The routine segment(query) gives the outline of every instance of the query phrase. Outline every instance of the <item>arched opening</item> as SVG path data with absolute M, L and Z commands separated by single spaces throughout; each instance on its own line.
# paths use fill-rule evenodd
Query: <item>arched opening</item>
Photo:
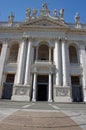
M 1 56 L 2 47 L 2 43 L 0 43 L 0 54 Z
M 48 46 L 43 44 L 44 45 L 40 45 L 39 47 L 38 54 L 38 60 L 49 60 L 49 47 Z
M 13 44 L 10 48 L 9 56 L 8 61 L 11 62 L 17 62 L 18 53 L 19 47 L 19 45 L 17 44 Z
M 78 63 L 77 51 L 75 47 L 71 45 L 70 47 L 69 45 L 69 55 L 70 63 Z

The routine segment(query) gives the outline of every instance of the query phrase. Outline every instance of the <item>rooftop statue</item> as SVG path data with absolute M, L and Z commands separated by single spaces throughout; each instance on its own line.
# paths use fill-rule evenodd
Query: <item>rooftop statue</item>
M 79 24 L 80 22 L 80 17 L 78 13 L 79 12 L 76 12 L 75 19 L 76 24 Z
M 48 8 L 47 4 L 45 3 L 43 3 L 42 6 L 43 10 L 47 10 Z
M 14 18 L 14 16 L 12 12 L 11 13 L 9 17 L 8 15 L 9 22 L 13 22 Z
M 80 17 L 77 11 L 76 14 L 74 18 L 75 18 L 76 27 L 79 28 L 81 28 L 80 19 Z
M 40 16 L 43 16 L 41 17 L 45 16 L 49 16 L 50 14 L 50 10 L 49 12 L 48 7 L 46 3 L 43 3 L 42 5 L 42 9 L 40 11 Z
M 33 9 L 32 16 L 32 17 L 36 17 L 37 11 L 37 9 Z
M 11 13 L 8 17 L 8 21 L 11 27 L 13 24 L 14 19 L 14 15 L 11 11 Z
M 55 8 L 53 12 L 55 18 L 56 16 L 57 18 L 57 10 Z
M 61 9 L 60 12 L 60 18 L 63 19 L 64 19 L 64 9 Z
M 28 7 L 26 10 L 26 17 L 30 17 L 31 11 L 30 7 L 29 9 Z

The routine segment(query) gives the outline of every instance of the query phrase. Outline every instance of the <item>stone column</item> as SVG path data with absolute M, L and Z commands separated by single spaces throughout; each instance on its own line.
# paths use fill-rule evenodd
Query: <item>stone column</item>
M 8 47 L 8 41 L 6 39 L 4 42 L 3 40 L 2 48 L 0 56 L 0 85 L 2 85 L 2 80 L 3 74 L 4 66 L 6 59 Z
M 35 71 L 34 75 L 33 84 L 33 88 L 32 97 L 32 101 L 35 102 L 36 100 L 36 91 L 37 79 L 37 75 Z
M 31 77 L 30 72 L 31 74 L 31 62 L 32 54 L 31 56 L 32 49 L 32 45 L 31 38 L 29 38 L 28 41 L 27 53 L 26 64 L 25 75 L 25 79 L 24 84 L 26 85 L 30 85 L 31 81 L 30 82 Z
M 56 86 L 61 86 L 61 47 L 59 39 L 56 39 L 55 42 L 54 57 L 54 61 L 56 66 Z
M 37 62 L 38 58 L 38 47 L 36 47 L 36 59 L 35 59 Z
M 49 80 L 48 93 L 48 102 L 52 102 L 52 73 L 49 73 Z
M 51 61 L 51 52 L 52 48 L 50 46 L 49 48 L 49 61 Z
M 26 39 L 23 39 L 22 43 L 19 50 L 20 50 L 20 53 L 18 59 L 19 60 L 18 63 L 17 75 L 17 79 L 16 83 L 19 84 L 23 84 L 24 78 L 24 72 L 25 64 L 26 54 L 27 48 Z
M 0 58 L 0 97 L 1 99 L 3 87 L 2 88 L 3 85 L 3 81 L 4 83 L 3 79 L 3 75 L 4 67 L 6 60 L 7 53 L 8 47 L 8 41 L 7 40 L 3 41 L 2 46 L 2 48 Z
M 86 101 L 86 63 L 85 56 L 86 58 L 86 54 L 85 50 L 86 52 L 85 47 L 83 43 L 80 43 L 83 45 L 80 45 L 80 53 L 79 51 L 80 57 L 80 62 L 82 69 L 83 67 L 82 72 L 82 76 L 81 74 L 82 79 L 82 83 L 83 95 L 83 99 L 85 103 Z
M 63 39 L 62 40 L 62 64 L 63 78 L 63 86 L 66 86 L 64 87 L 68 86 L 68 73 L 69 73 L 67 69 L 68 65 L 67 64 L 67 55 L 68 57 L 67 53 L 68 49 L 67 51 L 67 40 Z

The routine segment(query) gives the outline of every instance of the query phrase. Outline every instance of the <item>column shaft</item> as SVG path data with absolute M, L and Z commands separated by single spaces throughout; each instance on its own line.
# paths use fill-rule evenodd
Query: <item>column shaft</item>
M 31 64 L 31 57 L 32 57 L 31 53 L 32 49 L 31 51 L 32 47 L 31 39 L 29 39 L 28 46 L 27 55 L 26 62 L 26 66 L 25 75 L 25 79 L 24 84 L 29 85 L 30 85 L 30 81 L 31 83 L 30 78 Z
M 49 77 L 49 82 L 48 95 L 48 102 L 52 102 L 52 74 L 50 72 Z
M 4 45 L 3 43 L 1 53 L 0 59 L 1 63 L 0 61 L 0 86 L 2 83 L 2 79 L 4 67 L 5 62 L 8 48 L 8 44 L 7 41 L 4 41 Z
M 36 89 L 37 79 L 37 75 L 38 74 L 34 73 L 33 86 L 33 90 L 32 97 L 32 101 L 35 102 L 36 100 Z
M 62 62 L 63 76 L 63 86 L 68 86 L 68 78 L 67 65 L 67 50 L 68 52 L 66 42 L 65 40 L 62 40 Z
M 54 56 L 54 60 L 56 67 L 56 86 L 61 86 L 61 48 L 58 38 L 55 42 Z
M 34 60 L 38 60 L 38 47 L 36 47 L 36 59 Z
M 25 59 L 26 55 L 26 41 L 24 39 L 23 41 L 20 48 L 20 52 L 18 60 L 19 60 L 18 65 L 17 75 L 17 79 L 16 83 L 18 84 L 22 84 L 24 79 L 24 71 L 25 65 L 25 61 L 26 57 Z
M 49 61 L 51 61 L 51 50 L 52 50 L 50 46 L 49 51 Z
M 81 45 L 80 46 L 80 53 L 79 51 L 80 57 L 80 63 L 83 69 L 81 79 L 82 77 L 82 83 L 83 95 L 83 99 L 85 103 L 86 101 L 86 62 L 85 58 L 86 54 L 85 50 L 85 46 L 83 44 Z

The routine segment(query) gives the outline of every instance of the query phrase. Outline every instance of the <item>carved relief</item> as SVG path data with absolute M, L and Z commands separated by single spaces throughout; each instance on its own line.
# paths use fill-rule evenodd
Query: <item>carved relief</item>
M 56 96 L 63 96 L 61 97 L 66 96 L 70 96 L 70 90 L 66 88 L 57 88 L 56 91 Z
M 25 88 L 21 87 L 17 87 L 15 91 L 15 95 L 26 95 L 28 91 L 28 88 L 23 87 Z

